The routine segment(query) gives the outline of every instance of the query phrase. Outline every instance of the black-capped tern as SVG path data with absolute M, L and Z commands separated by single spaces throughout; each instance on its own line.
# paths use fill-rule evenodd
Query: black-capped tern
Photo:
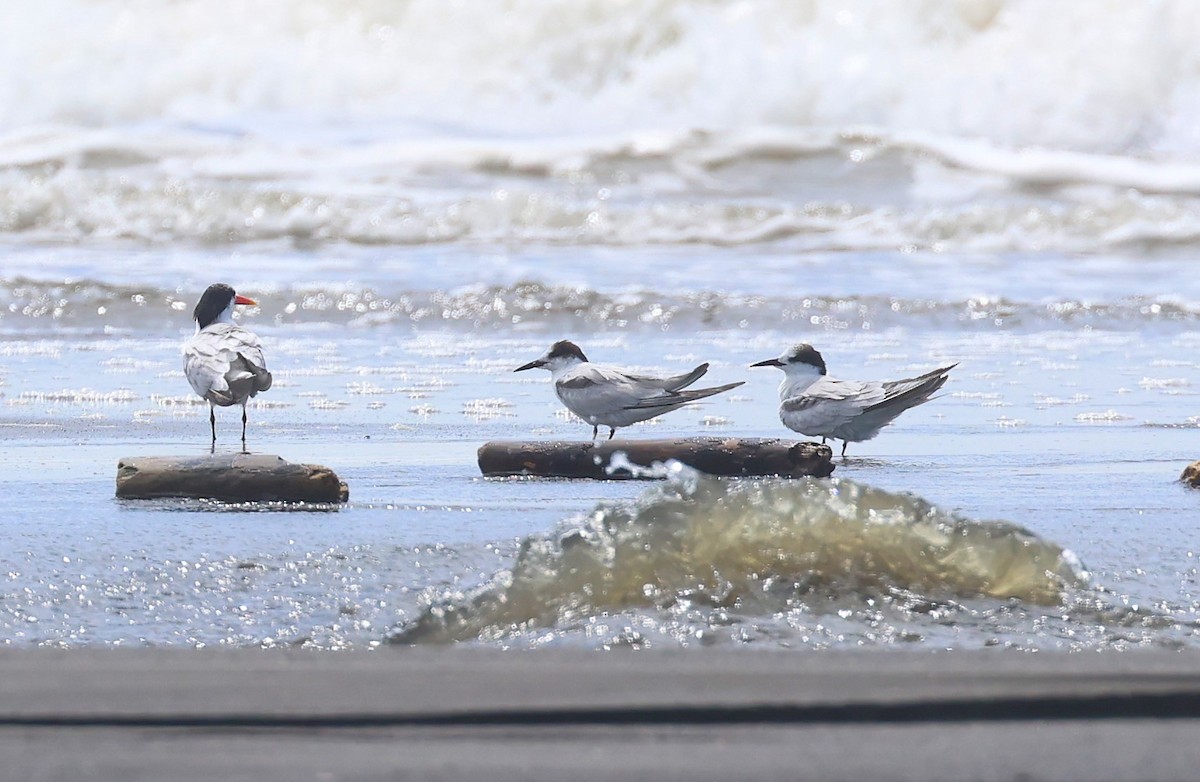
M 894 381 L 862 381 L 840 380 L 827 376 L 825 363 L 820 353 L 807 343 L 800 343 L 777 357 L 756 363 L 751 367 L 773 366 L 782 369 L 785 376 L 779 387 L 780 403 L 779 416 L 784 425 L 801 434 L 843 441 L 841 455 L 845 456 L 848 443 L 870 440 L 906 410 L 930 400 L 948 379 L 948 372 L 958 364 L 953 364 L 916 377 Z
M 210 420 L 213 450 L 216 442 L 215 406 L 242 405 L 242 443 L 245 450 L 247 416 L 245 408 L 248 399 L 270 388 L 272 381 L 258 336 L 233 322 L 233 312 L 236 305 L 257 305 L 254 300 L 239 295 L 228 285 L 219 283 L 208 286 L 192 313 L 197 325 L 196 334 L 183 345 L 185 375 L 194 391 L 210 404 Z
M 631 374 L 617 368 L 590 363 L 580 347 L 568 340 L 557 341 L 542 357 L 516 368 L 516 372 L 543 367 L 551 372 L 556 395 L 568 409 L 593 427 L 593 439 L 597 438 L 600 425 L 610 428 L 609 439 L 613 437 L 616 428 L 647 420 L 677 409 L 687 404 L 731 389 L 744 384 L 739 382 L 704 389 L 684 390 L 707 372 L 709 365 L 705 362 L 687 373 L 672 377 L 660 378 Z

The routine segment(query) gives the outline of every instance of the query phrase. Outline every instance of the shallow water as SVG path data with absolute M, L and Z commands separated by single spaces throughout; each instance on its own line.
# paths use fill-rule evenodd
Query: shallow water
M 536 617 L 482 623 L 478 642 L 508 646 L 888 646 L 1106 649 L 1197 644 L 1196 496 L 1174 480 L 1197 453 L 1200 322 L 1200 140 L 1197 135 L 1200 10 L 1187 0 L 1053 7 L 1026 0 L 978 0 L 878 6 L 795 0 L 503 3 L 485 10 L 459 3 L 302 0 L 265 9 L 235 0 L 172 3 L 51 0 L 0 26 L 0 362 L 0 478 L 7 500 L 0 528 L 0 644 L 304 645 L 328 650 L 419 638 L 413 627 L 502 591 L 523 551 L 574 539 L 589 520 L 653 505 L 646 484 L 480 479 L 474 449 L 490 438 L 587 437 L 554 400 L 546 375 L 511 373 L 558 338 L 575 338 L 593 359 L 648 372 L 680 372 L 708 360 L 712 383 L 748 381 L 736 390 L 621 433 L 625 436 L 780 436 L 774 370 L 747 368 L 802 339 L 818 345 L 835 376 L 892 379 L 958 361 L 943 395 L 851 451 L 834 476 L 890 492 L 911 492 L 979 529 L 1002 519 L 1072 553 L 1088 574 L 1054 602 L 983 598 L 968 588 L 859 567 L 846 589 L 822 590 L 791 570 L 765 586 L 748 571 L 722 577 L 756 589 L 708 592 L 665 579 L 654 600 L 597 604 L 567 596 Z M 122 455 L 204 453 L 207 415 L 184 381 L 179 353 L 198 294 L 218 278 L 261 301 L 240 316 L 265 342 L 276 385 L 250 406 L 250 449 L 330 465 L 351 485 L 351 503 L 337 510 L 120 502 L 112 498 L 116 463 Z M 236 447 L 237 413 L 221 411 L 220 447 Z
M 177 356 L 187 320 L 165 300 L 112 306 L 150 314 L 143 326 L 92 322 L 64 326 L 52 315 L 31 317 L 0 342 L 8 541 L 0 555 L 6 573 L 0 635 L 9 644 L 126 644 L 371 646 L 403 631 L 432 605 L 453 605 L 497 582 L 531 540 L 564 535 L 600 503 L 630 503 L 648 489 L 644 483 L 481 479 L 474 464 L 474 449 L 489 438 L 588 437 L 587 426 L 569 420 L 554 400 L 547 377 L 510 372 L 560 336 L 576 336 L 593 358 L 647 370 L 678 370 L 707 359 L 713 382 L 747 379 L 735 392 L 624 431 L 630 437 L 690 435 L 775 436 L 785 433 L 775 416 L 776 371 L 746 368 L 802 337 L 820 345 L 834 374 L 886 378 L 960 361 L 942 398 L 908 413 L 873 442 L 854 444 L 834 476 L 915 495 L 974 520 L 1007 519 L 1074 553 L 1091 578 L 1052 606 L 993 600 L 868 573 L 872 586 L 829 594 L 798 589 L 774 604 L 750 597 L 698 608 L 691 593 L 670 601 L 573 611 L 568 620 L 489 630 L 479 642 L 523 647 L 548 643 L 590 646 L 755 643 L 818 648 L 899 643 L 942 647 L 1115 648 L 1146 644 L 1193 644 L 1200 609 L 1192 531 L 1195 497 L 1174 480 L 1194 454 L 1195 333 L 1187 320 L 1162 319 L 1150 312 L 1102 321 L 1105 329 L 1047 318 L 1030 325 L 992 319 L 965 327 L 916 311 L 878 329 L 795 318 L 772 330 L 755 318 L 763 288 L 736 297 L 705 293 L 728 310 L 711 329 L 644 317 L 594 323 L 586 313 L 516 324 L 389 319 L 346 327 L 335 306 L 299 324 L 276 318 L 295 298 L 274 293 L 246 317 L 268 345 L 277 385 L 250 407 L 250 448 L 332 465 L 351 486 L 351 503 L 338 511 L 251 511 L 191 503 L 119 502 L 112 497 L 116 460 L 126 454 L 203 453 L 207 440 L 206 409 L 189 398 Z M 632 250 L 625 257 L 654 263 L 669 278 L 707 273 L 697 290 L 718 290 L 717 268 Z M 636 299 L 641 312 L 653 305 L 599 271 L 588 288 L 605 301 Z M 743 260 L 745 287 L 783 260 L 767 255 Z M 223 448 L 236 445 L 237 415 L 221 410 L 218 433 Z M 66 310 L 91 308 L 91 291 L 66 295 Z

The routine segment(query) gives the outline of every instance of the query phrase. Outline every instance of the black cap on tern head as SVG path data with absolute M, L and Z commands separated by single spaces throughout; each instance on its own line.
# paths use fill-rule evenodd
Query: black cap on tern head
M 549 359 L 573 356 L 586 363 L 588 360 L 582 350 L 574 343 L 568 340 L 560 340 L 553 344 L 548 354 Z
M 543 367 L 555 359 L 573 357 L 582 362 L 587 362 L 587 358 L 577 345 L 567 340 L 560 340 L 552 345 L 548 352 L 543 357 L 527 363 L 514 370 L 516 372 L 524 371 L 530 369 Z
M 800 343 L 792 348 L 779 358 L 774 358 L 752 364 L 751 367 L 763 367 L 768 366 L 782 368 L 793 365 L 805 364 L 816 368 L 822 376 L 826 374 L 826 366 L 819 352 L 808 343 Z
M 223 283 L 216 283 L 209 286 L 202 295 L 193 312 L 193 317 L 201 329 L 205 328 L 216 320 L 232 304 L 257 306 L 257 302 L 244 296 L 237 295 L 232 287 Z
M 202 295 L 193 312 L 193 316 L 200 328 L 204 328 L 216 320 L 219 315 L 225 310 L 237 295 L 232 287 L 223 283 L 216 283 L 209 286 Z
M 808 364 L 818 369 L 821 375 L 825 375 L 827 372 L 825 363 L 820 353 L 811 345 L 807 343 L 800 343 L 792 348 L 785 356 L 786 363 L 791 364 Z

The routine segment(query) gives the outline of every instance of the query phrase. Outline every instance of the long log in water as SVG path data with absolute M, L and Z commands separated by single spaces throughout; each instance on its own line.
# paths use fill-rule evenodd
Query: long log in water
M 197 457 L 146 456 L 119 459 L 116 483 L 116 496 L 123 499 L 198 498 L 234 502 L 274 501 L 336 503 L 348 500 L 348 489 L 333 471 L 323 466 L 290 463 L 275 455 L 231 453 Z
M 478 451 L 479 469 L 487 477 L 523 476 L 607 479 L 625 479 L 650 476 L 634 475 L 626 468 L 610 469 L 613 455 L 621 452 L 630 463 L 644 467 L 674 459 L 708 474 L 722 476 L 745 476 L 824 477 L 833 473 L 832 451 L 828 446 L 812 442 L 800 442 L 778 439 L 697 437 L 693 438 L 588 442 L 542 441 L 495 441 L 484 444 Z

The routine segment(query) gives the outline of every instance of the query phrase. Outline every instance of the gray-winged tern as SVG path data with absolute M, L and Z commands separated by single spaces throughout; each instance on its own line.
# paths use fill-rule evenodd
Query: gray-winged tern
M 754 363 L 752 367 L 771 366 L 782 369 L 785 376 L 779 387 L 781 420 L 789 429 L 808 436 L 821 436 L 823 442 L 828 438 L 843 440 L 841 455 L 845 456 L 847 443 L 870 440 L 906 410 L 929 400 L 947 382 L 949 370 L 958 365 L 953 364 L 916 377 L 894 381 L 860 381 L 840 380 L 827 376 L 825 363 L 820 353 L 807 343 L 800 343 L 776 358 Z
M 704 389 L 683 390 L 705 374 L 709 365 L 705 362 L 684 375 L 662 378 L 631 374 L 616 368 L 590 363 L 579 347 L 570 341 L 557 341 L 542 357 L 513 370 L 517 372 L 535 368 L 545 368 L 551 372 L 556 395 L 564 405 L 576 415 L 593 426 L 593 439 L 597 438 L 600 425 L 610 428 L 609 440 L 613 437 L 616 428 L 647 420 L 679 408 L 687 404 L 742 385 L 738 382 Z
M 194 391 L 210 404 L 210 420 L 213 449 L 216 443 L 215 420 L 215 406 L 242 405 L 242 441 L 244 450 L 247 418 L 245 406 L 248 399 L 272 387 L 272 375 L 268 372 L 259 337 L 233 322 L 233 312 L 236 305 L 257 305 L 254 300 L 239 295 L 228 285 L 219 283 L 208 286 L 192 313 L 197 325 L 196 334 L 183 345 L 185 375 Z

